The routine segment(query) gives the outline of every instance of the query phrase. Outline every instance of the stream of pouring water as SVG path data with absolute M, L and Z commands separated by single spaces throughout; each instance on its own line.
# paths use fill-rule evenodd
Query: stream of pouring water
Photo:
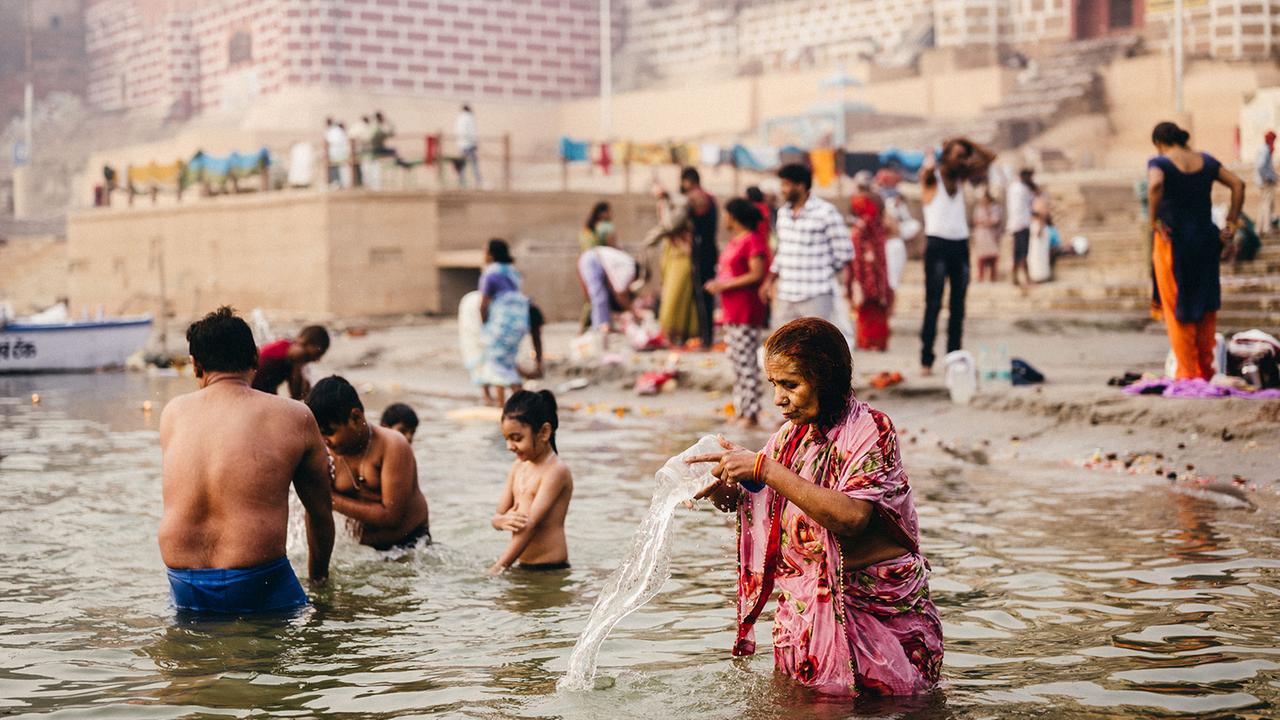
M 655 475 L 656 488 L 647 513 L 635 535 L 628 553 L 606 583 L 570 656 L 568 670 L 556 685 L 561 690 L 580 691 L 592 689 L 598 652 L 601 645 L 612 629 L 620 620 L 652 599 L 669 577 L 670 546 L 675 509 L 711 482 L 712 463 L 685 464 L 684 459 L 693 455 L 724 451 L 715 436 L 704 436 L 696 444 L 668 460 Z

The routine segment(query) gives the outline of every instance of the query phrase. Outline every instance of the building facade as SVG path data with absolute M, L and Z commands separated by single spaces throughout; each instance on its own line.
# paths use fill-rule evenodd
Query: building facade
M 88 82 L 88 99 L 98 109 L 140 111 L 181 118 L 215 109 L 233 109 L 291 86 L 319 86 L 436 97 L 497 100 L 559 100 L 595 94 L 599 85 L 599 4 L 591 0 L 88 0 L 86 11 L 86 47 L 91 64 Z
M 234 109 L 287 87 L 314 86 L 457 99 L 554 101 L 594 95 L 599 88 L 600 0 L 83 0 L 89 103 L 101 110 L 141 111 L 180 118 L 216 109 Z M 612 0 L 615 80 L 619 89 L 632 89 L 703 77 L 764 73 L 869 60 L 890 67 L 909 65 L 928 47 L 1036 52 L 1053 43 L 1127 33 L 1142 33 L 1156 49 L 1167 48 L 1172 34 L 1172 0 Z M 1280 37 L 1280 0 L 1185 0 L 1184 46 L 1189 55 L 1242 61 L 1275 58 Z

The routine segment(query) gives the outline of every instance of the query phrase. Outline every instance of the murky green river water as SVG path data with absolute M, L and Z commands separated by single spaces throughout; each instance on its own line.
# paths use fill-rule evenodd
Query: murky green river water
M 944 687 L 931 697 L 849 706 L 821 703 L 774 676 L 768 650 L 747 661 L 732 661 L 732 520 L 704 508 L 678 517 L 672 578 L 654 601 L 622 622 L 602 648 L 598 691 L 560 694 L 554 687 L 602 582 L 616 565 L 648 503 L 652 470 L 707 429 L 664 420 L 565 414 L 558 443 L 577 480 L 568 529 L 573 570 L 563 574 L 483 576 L 506 539 L 487 524 L 510 461 L 494 427 L 444 421 L 445 404 L 417 408 L 425 421 L 415 444 L 438 544 L 394 559 L 339 539 L 329 586 L 313 594 L 316 608 L 290 621 L 177 622 L 154 538 L 161 509 L 156 411 L 147 418 L 137 404 L 190 390 L 190 382 L 121 374 L 0 380 L 0 716 L 159 718 L 196 717 L 389 717 L 736 718 L 885 716 L 978 718 L 1135 716 L 1274 717 L 1280 713 L 1280 533 L 1275 514 L 1232 499 L 1182 493 L 1162 481 L 1029 463 L 966 467 L 936 451 L 905 447 L 948 641 Z M 290 553 L 299 568 L 306 549 L 295 542 Z

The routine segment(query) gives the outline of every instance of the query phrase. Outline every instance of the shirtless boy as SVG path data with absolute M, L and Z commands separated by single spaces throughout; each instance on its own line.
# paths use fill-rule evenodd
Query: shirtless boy
M 199 390 L 171 400 L 161 416 L 160 435 L 163 458 L 163 513 L 157 539 L 166 565 L 174 604 L 179 610 L 230 614 L 288 611 L 309 603 L 286 557 L 289 488 L 292 484 L 305 509 L 311 582 L 322 583 L 327 578 L 334 535 L 329 489 L 332 461 L 312 416 L 301 403 L 255 391 L 250 386 L 257 362 L 257 352 L 249 326 L 225 306 L 189 326 L 187 339 Z
M 304 400 L 310 389 L 303 371 L 306 365 L 321 359 L 330 347 L 330 337 L 324 327 L 314 325 L 301 328 L 296 339 L 292 341 L 283 339 L 263 345 L 259 352 L 258 372 L 252 377 L 252 387 L 271 394 L 277 394 L 280 385 L 287 382 L 290 396 L 296 400 Z
M 519 562 L 518 568 L 530 570 L 561 570 L 569 567 L 564 525 L 573 489 L 572 475 L 566 465 L 560 461 L 556 449 L 555 435 L 558 425 L 556 401 L 552 393 L 545 390 L 536 393 L 522 390 L 515 393 L 505 404 L 501 421 L 501 429 L 508 448 L 517 458 L 509 473 L 504 493 L 491 522 L 494 529 L 512 532 L 512 537 L 506 549 L 490 569 L 489 574 L 497 574 Z
M 338 458 L 332 501 L 334 510 L 358 522 L 358 542 L 378 550 L 413 547 L 421 539 L 431 542 L 427 501 L 419 486 L 416 461 L 409 443 L 401 433 L 387 428 L 377 427 L 366 419 L 363 406 L 355 390 L 348 381 L 338 376 L 332 376 L 319 381 L 310 392 L 307 402 L 326 442 Z

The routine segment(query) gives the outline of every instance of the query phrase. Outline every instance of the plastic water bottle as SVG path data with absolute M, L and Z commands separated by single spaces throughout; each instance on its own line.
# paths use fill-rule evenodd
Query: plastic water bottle
M 997 377 L 1002 380 L 1007 381 L 1011 381 L 1011 367 L 1007 344 L 1002 342 L 999 346 L 999 352 L 997 370 Z
M 945 384 L 949 391 L 951 399 L 956 404 L 968 404 L 977 390 L 977 371 L 972 354 L 963 350 L 958 350 L 947 354 L 944 359 L 945 369 Z
M 996 372 L 992 364 L 992 357 L 989 348 L 984 344 L 979 346 L 979 356 L 978 365 L 979 377 L 983 380 L 990 380 L 995 378 Z
M 690 465 L 685 462 L 686 458 L 698 455 L 722 453 L 726 452 L 715 435 L 704 435 L 698 442 L 680 453 L 670 458 L 656 474 L 659 484 L 670 484 L 685 490 L 688 497 L 692 496 L 713 482 L 710 472 L 715 464 L 707 461 Z

